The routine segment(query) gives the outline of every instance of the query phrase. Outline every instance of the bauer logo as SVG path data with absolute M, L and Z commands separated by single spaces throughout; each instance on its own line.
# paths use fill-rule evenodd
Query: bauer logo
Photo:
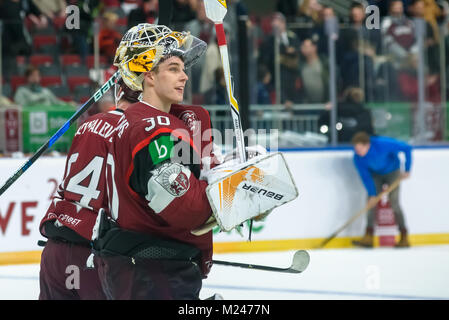
M 43 134 L 47 133 L 48 129 L 47 118 L 47 113 L 45 112 L 31 112 L 29 118 L 29 126 L 30 134 Z
M 94 97 L 94 101 L 96 102 L 101 99 L 104 94 L 114 85 L 116 76 L 115 73 L 102 87 L 95 92 Z
M 284 196 L 280 194 L 261 188 L 244 183 L 243 187 L 241 187 L 245 190 L 247 190 L 253 192 L 253 193 L 265 196 L 269 198 L 273 198 L 276 200 L 282 200 L 282 199 Z

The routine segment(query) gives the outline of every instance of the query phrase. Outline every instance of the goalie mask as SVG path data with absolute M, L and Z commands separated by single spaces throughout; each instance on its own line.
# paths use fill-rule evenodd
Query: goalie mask
M 183 59 L 185 68 L 191 67 L 205 51 L 207 46 L 205 42 L 191 35 L 187 32 L 176 32 L 165 26 L 145 23 L 133 27 L 127 31 L 123 37 L 119 46 L 116 51 L 114 65 L 118 67 L 122 78 L 125 84 L 133 91 L 143 91 L 142 83 L 144 78 L 144 73 L 150 71 L 160 62 L 162 58 L 167 58 L 171 56 L 178 56 Z

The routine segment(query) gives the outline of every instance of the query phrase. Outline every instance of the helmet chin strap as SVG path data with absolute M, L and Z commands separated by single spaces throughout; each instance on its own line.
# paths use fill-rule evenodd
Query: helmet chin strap
M 124 93 L 124 92 L 120 87 L 116 81 L 115 85 L 114 86 L 114 98 L 115 106 L 117 107 L 120 100 L 123 97 Z

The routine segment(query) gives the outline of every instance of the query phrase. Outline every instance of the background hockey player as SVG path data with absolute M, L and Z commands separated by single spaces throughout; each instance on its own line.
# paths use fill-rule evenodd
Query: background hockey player
M 105 299 L 98 276 L 97 269 L 86 269 L 86 261 L 91 252 L 90 241 L 98 210 L 109 207 L 108 203 L 110 196 L 106 187 L 106 172 L 112 169 L 108 164 L 108 145 L 115 127 L 123 112 L 129 105 L 137 101 L 139 93 L 129 90 L 120 79 L 118 86 L 117 109 L 106 113 L 99 113 L 89 118 L 80 126 L 75 135 L 67 157 L 64 178 L 58 189 L 57 193 L 40 225 L 40 231 L 48 240 L 41 256 L 40 283 L 40 292 L 39 299 Z

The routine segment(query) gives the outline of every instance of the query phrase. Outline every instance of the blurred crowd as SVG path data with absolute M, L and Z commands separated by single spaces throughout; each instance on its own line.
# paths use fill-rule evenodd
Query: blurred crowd
M 346 99 L 348 90 L 359 87 L 363 92 L 363 102 L 396 101 L 416 101 L 418 88 L 417 67 L 418 63 L 417 28 L 415 17 L 425 20 L 425 45 L 426 85 L 430 99 L 439 100 L 441 96 L 441 54 L 448 58 L 449 38 L 447 34 L 447 0 L 341 0 L 337 1 L 303 0 L 277 0 L 275 12 L 264 15 L 251 14 L 243 0 L 227 0 L 228 11 L 225 21 L 225 29 L 229 42 L 232 71 L 238 92 L 239 59 L 236 27 L 240 16 L 249 16 L 248 27 L 250 54 L 251 100 L 251 104 L 283 104 L 287 109 L 296 104 L 329 103 L 329 66 L 328 29 L 326 21 L 336 19 L 340 26 L 336 43 L 337 79 L 338 99 Z M 0 18 L 2 22 L 2 49 L 3 95 L 13 101 L 18 87 L 27 83 L 25 72 L 31 63 L 40 71 L 40 83 L 58 98 L 68 102 L 85 102 L 95 88 L 89 71 L 94 65 L 95 42 L 93 34 L 98 34 L 98 49 L 101 56 L 100 65 L 104 70 L 110 68 L 117 45 L 126 30 L 140 22 L 158 23 L 159 0 L 0 0 Z M 190 71 L 190 102 L 201 104 L 226 104 L 225 85 L 213 25 L 206 17 L 203 0 L 172 0 L 174 5 L 171 28 L 177 30 L 186 30 L 208 43 L 208 49 L 200 64 Z M 79 8 L 80 28 L 68 29 L 66 23 L 70 11 L 65 9 L 72 5 Z M 379 28 L 367 28 L 367 23 L 375 23 L 377 18 L 366 14 L 365 7 L 375 4 L 379 10 Z M 63 60 L 64 56 L 75 56 L 78 58 Z
M 362 87 L 366 96 L 365 101 L 417 101 L 418 29 L 415 19 L 420 18 L 424 20 L 424 50 L 428 96 L 434 99 L 439 99 L 440 95 L 439 77 L 441 68 L 440 47 L 442 40 L 447 42 L 448 38 L 441 34 L 441 30 L 447 31 L 446 1 L 425 0 L 339 1 L 333 2 L 347 3 L 347 15 L 337 12 L 330 1 L 305 0 L 300 1 L 278 0 L 278 8 L 279 14 L 275 14 L 272 19 L 273 34 L 281 40 L 281 67 L 292 72 L 281 72 L 283 77 L 281 81 L 286 83 L 282 101 L 292 101 L 296 103 L 308 103 L 325 102 L 329 91 L 327 82 L 329 70 L 328 61 L 328 36 L 326 28 L 326 20 L 334 17 L 339 23 L 338 38 L 336 42 L 337 77 L 338 91 L 342 94 L 349 87 Z M 368 5 L 375 5 L 379 10 L 379 18 L 365 12 Z M 264 48 L 261 52 L 261 62 L 268 66 L 271 59 Z M 264 43 L 269 46 L 271 40 L 267 39 Z M 378 18 L 378 26 L 372 25 Z M 274 73 L 272 65 L 268 71 Z M 296 83 L 295 89 L 291 86 Z

